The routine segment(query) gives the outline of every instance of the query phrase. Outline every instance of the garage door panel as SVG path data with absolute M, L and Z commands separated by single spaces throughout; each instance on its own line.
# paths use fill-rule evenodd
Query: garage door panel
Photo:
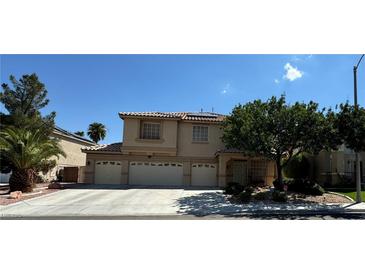
M 98 184 L 120 184 L 121 182 L 121 162 L 119 161 L 97 161 L 95 164 L 95 183 Z
M 141 162 L 133 162 L 130 164 L 129 177 L 129 184 L 133 185 L 137 185 L 174 186 L 181 186 L 183 182 L 183 167 L 181 163 L 163 163 Z
M 203 163 L 199 164 L 194 164 L 192 165 L 191 178 L 191 185 L 194 186 L 217 186 L 217 168 L 215 164 L 208 164 Z

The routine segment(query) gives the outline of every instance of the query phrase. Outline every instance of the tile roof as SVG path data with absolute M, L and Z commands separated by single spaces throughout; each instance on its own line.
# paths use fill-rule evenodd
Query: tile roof
M 97 145 L 89 147 L 84 147 L 83 146 L 82 151 L 89 152 L 121 152 L 121 150 L 122 142 L 117 142 L 119 143 L 105 144 Z
M 125 117 L 141 117 L 162 118 L 183 120 L 194 121 L 217 122 L 222 122 L 225 116 L 225 115 L 209 112 L 119 112 L 119 116 L 123 119 Z

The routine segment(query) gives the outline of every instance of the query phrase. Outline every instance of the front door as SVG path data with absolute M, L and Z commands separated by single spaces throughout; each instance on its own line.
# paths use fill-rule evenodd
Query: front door
M 233 182 L 236 182 L 246 186 L 247 183 L 247 161 L 234 161 L 233 164 Z

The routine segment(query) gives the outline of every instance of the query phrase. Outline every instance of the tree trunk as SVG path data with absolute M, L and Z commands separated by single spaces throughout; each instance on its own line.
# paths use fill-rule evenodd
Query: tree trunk
M 280 163 L 275 164 L 277 165 L 277 178 L 280 183 L 283 183 L 282 168 L 282 167 Z
M 33 184 L 34 186 L 33 179 L 34 171 L 30 169 L 13 169 L 10 177 L 9 180 L 10 192 L 14 191 L 31 192 L 33 191 Z

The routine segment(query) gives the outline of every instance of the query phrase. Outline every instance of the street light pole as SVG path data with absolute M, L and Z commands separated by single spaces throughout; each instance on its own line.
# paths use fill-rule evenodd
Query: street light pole
M 355 154 L 356 152 L 356 202 L 360 203 L 362 202 L 361 191 L 361 173 L 360 160 L 360 156 L 359 152 L 356 151 Z M 364 53 L 359 60 L 356 66 L 355 65 L 353 69 L 354 77 L 354 105 L 356 111 L 358 109 L 357 92 L 357 71 L 358 67 L 364 56 Z

